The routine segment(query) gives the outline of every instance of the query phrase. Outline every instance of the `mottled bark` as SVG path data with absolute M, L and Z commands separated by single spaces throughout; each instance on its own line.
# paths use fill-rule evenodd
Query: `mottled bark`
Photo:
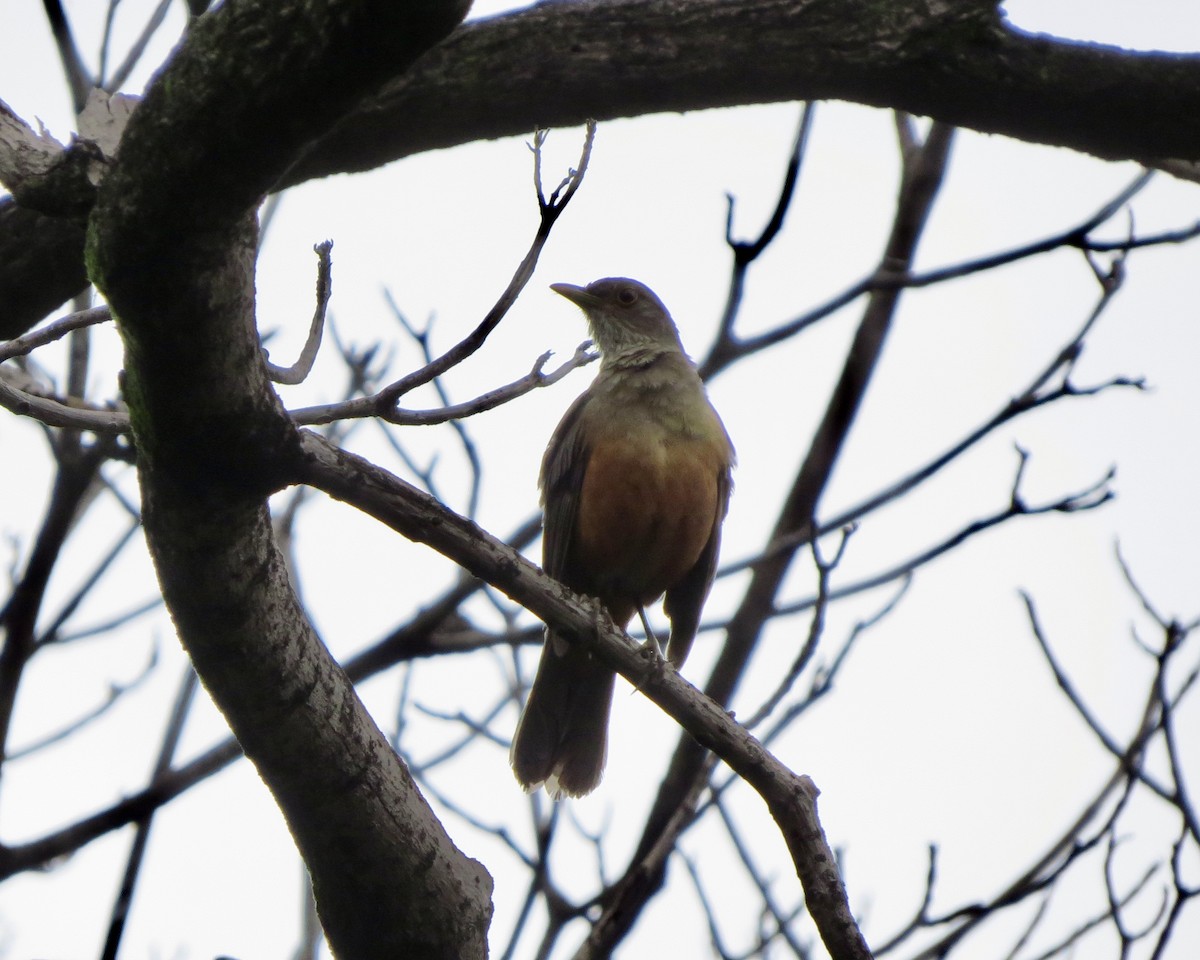
M 299 437 L 269 383 L 254 321 L 255 207 L 283 169 L 314 137 L 449 30 L 462 12 L 454 3 L 295 2 L 230 4 L 197 25 L 133 118 L 91 216 L 87 252 L 93 279 L 108 298 L 126 345 L 126 395 L 137 444 L 145 531 L 168 607 L 198 673 L 278 802 L 312 876 L 319 914 L 338 957 L 484 957 L 492 883 L 483 868 L 456 849 L 306 618 L 273 538 L 265 497 L 285 483 L 300 453 Z

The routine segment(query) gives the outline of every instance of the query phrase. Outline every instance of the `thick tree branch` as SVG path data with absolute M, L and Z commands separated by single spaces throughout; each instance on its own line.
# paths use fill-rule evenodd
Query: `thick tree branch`
M 989 0 L 949 3 L 791 0 L 603 0 L 599 2 L 542 4 L 463 26 L 420 61 L 416 68 L 342 122 L 287 174 L 287 184 L 350 170 L 366 170 L 412 153 L 525 132 L 536 125 L 558 126 L 659 112 L 796 100 L 835 99 L 898 109 L 972 129 L 1067 147 L 1107 158 L 1200 157 L 1200 56 L 1140 53 L 1025 34 L 1007 27 Z
M 254 315 L 255 209 L 285 167 L 314 137 L 446 33 L 465 11 L 455 0 L 397 5 L 380 0 L 349 5 L 329 0 L 227 4 L 196 24 L 129 123 L 118 158 L 100 189 L 89 227 L 88 256 L 93 278 L 108 298 L 126 346 L 126 394 L 136 443 L 146 536 L 168 607 L 198 673 L 279 804 L 311 874 L 319 911 L 331 946 L 340 957 L 398 956 L 477 957 L 485 955 L 491 882 L 481 866 L 458 852 L 305 616 L 273 536 L 265 497 L 280 486 L 300 451 L 298 434 L 269 383 Z

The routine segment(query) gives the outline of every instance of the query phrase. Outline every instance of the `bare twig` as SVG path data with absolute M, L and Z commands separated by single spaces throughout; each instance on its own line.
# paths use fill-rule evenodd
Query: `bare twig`
M 72 331 L 95 324 L 109 322 L 112 318 L 110 309 L 105 305 L 90 308 L 69 314 L 15 339 L 0 343 L 0 362 L 19 356 L 25 355 L 40 347 L 56 341 Z
M 865 633 L 880 623 L 894 611 L 906 594 L 911 583 L 911 577 L 905 577 L 896 591 L 880 608 L 871 615 L 856 621 L 842 644 L 828 665 L 816 669 L 808 692 L 796 703 L 789 706 L 762 734 L 764 743 L 771 744 L 804 712 L 833 689 L 834 682 L 857 642 Z
M 327 308 L 332 292 L 332 275 L 331 252 L 333 244 L 330 239 L 313 246 L 319 261 L 316 289 L 316 305 L 307 338 L 297 361 L 291 367 L 281 367 L 266 360 L 268 374 L 273 381 L 285 385 L 295 385 L 304 381 L 312 370 L 321 344 Z
M 738 353 L 739 341 L 733 329 L 740 309 L 749 267 L 765 251 L 778 235 L 794 195 L 815 113 L 815 103 L 809 101 L 804 105 L 798 129 L 774 210 L 768 222 L 754 242 L 734 241 L 732 233 L 735 202 L 732 194 L 727 194 L 727 211 L 725 239 L 734 256 L 726 302 L 717 337 L 710 349 L 708 356 L 700 366 L 703 377 L 719 369 L 732 357 Z
M 553 354 L 547 352 L 538 357 L 530 373 L 508 384 L 493 389 L 470 400 L 429 410 L 419 411 L 396 408 L 382 418 L 395 425 L 412 426 L 430 426 L 463 419 L 492 409 L 535 390 L 555 384 L 571 372 L 594 361 L 597 356 L 591 349 L 589 341 L 579 346 L 572 356 L 547 374 L 545 367 Z M 357 403 L 339 403 L 298 409 L 292 415 L 298 425 L 317 425 L 355 416 L 368 416 Z
M 909 923 L 886 941 L 876 946 L 874 955 L 878 958 L 892 951 L 914 933 L 929 925 L 929 912 L 932 905 L 937 878 L 938 852 L 938 845 L 930 843 L 928 847 L 928 863 L 922 900 Z
M 1125 799 L 1137 780 L 1141 762 L 1150 739 L 1161 729 L 1163 704 L 1160 699 L 1160 684 L 1157 677 L 1148 690 L 1140 724 L 1117 760 L 1115 770 L 1066 829 L 1031 866 L 1026 869 L 1000 893 L 986 902 L 957 909 L 941 917 L 929 918 L 928 925 L 952 924 L 955 928 L 919 953 L 916 960 L 931 960 L 945 955 L 998 910 L 1019 902 L 1032 893 L 1047 889 L 1083 851 L 1091 848 L 1112 830 L 1117 815 L 1123 807 L 1124 798 L 1100 831 L 1090 840 L 1081 840 L 1087 827 L 1098 816 L 1110 797 L 1119 789 Z M 1158 664 L 1158 674 L 1165 673 L 1170 657 L 1164 657 Z M 1132 896 L 1142 887 L 1140 882 L 1127 896 Z M 1107 910 L 1100 920 L 1112 915 Z
M 552 229 L 581 184 L 589 162 L 597 124 L 589 120 L 577 169 L 572 170 L 548 200 L 543 196 L 540 180 L 540 147 L 545 138 L 543 133 L 536 134 L 534 148 L 535 168 L 539 170 L 537 190 L 540 213 L 540 223 L 533 242 L 506 289 L 488 313 L 472 333 L 434 361 L 407 375 L 384 389 L 372 399 L 377 413 L 386 417 L 402 397 L 413 389 L 428 383 L 474 354 L 504 317 L 530 278 Z
M 681 853 L 679 857 L 684 864 L 691 880 L 708 927 L 710 942 L 714 955 L 723 960 L 735 960 L 734 956 L 724 945 L 720 930 L 717 923 L 717 913 L 711 900 L 705 890 L 704 885 L 696 865 L 691 857 Z
M 1080 328 L 1057 352 L 1047 365 L 1036 374 L 1031 382 L 987 420 L 921 467 L 875 494 L 834 516 L 821 521 L 815 532 L 818 537 L 857 522 L 871 513 L 903 496 L 937 474 L 1002 426 L 1026 414 L 1064 399 L 1091 397 L 1115 388 L 1146 389 L 1142 378 L 1118 377 L 1086 386 L 1078 386 L 1071 381 L 1070 376 L 1087 336 L 1116 293 L 1115 289 L 1105 289 Z M 757 567 L 780 552 L 793 551 L 810 540 L 813 530 L 805 528 L 774 538 L 764 551 L 753 558 L 723 565 L 718 576 L 727 576 L 745 569 Z M 844 591 L 834 591 L 833 599 L 845 595 Z M 1073 497 L 1079 499 L 1085 494 L 1079 493 Z
M 883 265 L 823 303 L 790 321 L 759 335 L 731 341 L 732 349 L 723 347 L 719 358 L 709 357 L 701 367 L 702 375 L 707 379 L 715 376 L 730 364 L 789 339 L 865 295 L 891 290 L 921 288 L 993 269 L 1064 247 L 1072 247 L 1085 251 L 1124 251 L 1157 244 L 1185 242 L 1200 234 L 1200 222 L 1182 230 L 1166 232 L 1147 238 L 1130 237 L 1120 242 L 1093 241 L 1090 233 L 1108 221 L 1150 182 L 1151 172 L 1145 170 L 1130 184 L 1084 221 L 1059 233 L 1009 250 L 918 274 Z
M 476 517 L 482 481 L 482 465 L 476 445 L 467 428 L 459 419 L 449 419 L 449 423 L 458 439 L 470 471 L 468 503 L 466 515 L 472 519 Z M 423 330 L 417 330 L 396 303 L 389 290 L 385 289 L 385 296 L 395 318 L 418 346 L 426 363 L 432 362 L 431 336 L 432 318 Z M 452 405 L 443 377 L 438 376 L 431 383 L 444 410 Z
M 1119 759 L 1124 756 L 1125 748 L 1118 744 L 1103 727 L 1098 719 L 1086 704 L 1054 654 L 1042 626 L 1032 596 L 1021 590 L 1020 595 L 1025 606 L 1032 633 L 1052 672 L 1059 688 L 1087 726 L 1111 755 Z M 1146 770 L 1139 768 L 1139 777 L 1154 792 L 1165 799 L 1170 799 L 1170 792 Z
M 5 755 L 18 689 L 29 661 L 36 651 L 35 637 L 36 623 L 42 609 L 50 577 L 61 555 L 62 548 L 75 521 L 80 504 L 88 495 L 104 456 L 98 446 L 72 450 L 61 458 L 49 502 L 34 547 L 19 581 L 0 613 L 0 626 L 6 640 L 0 648 L 0 759 Z
M 1200 818 L 1192 801 L 1180 753 L 1179 739 L 1176 724 L 1178 703 L 1182 693 L 1173 701 L 1167 688 L 1167 663 L 1181 645 L 1185 635 L 1177 623 L 1171 622 L 1165 632 L 1165 642 L 1159 658 L 1159 668 L 1155 673 L 1156 691 L 1163 706 L 1161 723 L 1174 789 L 1168 798 L 1178 812 L 1194 844 L 1200 844 Z
M 15 749 L 8 753 L 6 760 L 13 761 L 28 757 L 54 744 L 65 740 L 75 733 L 85 728 L 93 721 L 106 713 L 120 701 L 122 696 L 138 688 L 142 682 L 151 676 L 158 662 L 158 646 L 156 642 L 151 648 L 150 654 L 145 665 L 140 672 L 131 679 L 123 683 L 110 683 L 107 696 L 98 704 L 60 729 L 22 747 Z
M 65 644 L 105 634 L 126 625 L 135 619 L 162 606 L 164 602 L 160 594 L 155 594 L 153 598 L 145 601 L 121 613 L 90 625 L 69 631 L 60 631 L 55 637 L 55 642 Z
M 161 25 L 171 4 L 171 0 L 159 0 L 159 4 L 147 19 L 142 31 L 130 48 L 122 62 L 107 80 L 101 75 L 101 83 L 106 91 L 115 92 L 123 86 L 136 67 L 154 34 Z
M 149 811 L 139 819 L 123 877 L 112 911 L 108 932 L 100 960 L 116 960 L 149 836 L 154 811 Z M 151 778 L 152 783 L 158 780 L 170 769 L 198 684 L 197 676 L 189 663 L 179 687 Z
M 804 946 L 796 939 L 789 925 L 803 905 L 786 912 L 776 903 L 768 882 L 754 861 L 752 854 L 743 840 L 737 823 L 720 798 L 714 800 L 714 805 L 729 838 L 747 874 L 758 891 L 766 913 L 771 918 L 774 930 L 773 934 L 784 939 L 795 956 L 804 958 L 808 953 Z
M 855 527 L 844 528 L 834 559 L 826 562 L 821 554 L 818 541 L 814 539 L 810 544 L 818 576 L 817 591 L 813 607 L 813 616 L 806 639 L 793 663 L 776 689 L 750 718 L 744 721 L 748 729 L 754 729 L 773 712 L 790 690 L 815 653 L 824 629 L 826 609 L 829 601 L 829 582 L 832 573 L 842 559 L 850 537 L 854 533 Z
M 61 629 L 74 614 L 99 581 L 111 568 L 122 551 L 141 531 L 140 519 L 135 519 L 126 529 L 109 550 L 97 562 L 93 569 L 36 639 L 35 646 L 40 647 L 47 644 L 62 642 Z

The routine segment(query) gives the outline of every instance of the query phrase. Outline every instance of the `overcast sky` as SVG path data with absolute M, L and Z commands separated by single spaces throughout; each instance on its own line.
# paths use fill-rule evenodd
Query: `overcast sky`
M 1075 374 L 1079 384 L 1143 375 L 1154 389 L 1062 404 L 1004 430 L 909 502 L 875 516 L 856 534 L 842 571 L 847 582 L 888 567 L 1007 502 L 1020 445 L 1031 453 L 1023 490 L 1035 504 L 1086 488 L 1115 463 L 1117 500 L 1092 514 L 1018 520 L 922 573 L 892 617 L 860 642 L 833 697 L 777 746 L 780 756 L 820 784 L 822 817 L 832 842 L 846 851 L 847 882 L 871 939 L 893 931 L 919 903 L 928 842 L 943 843 L 944 908 L 992 892 L 1060 829 L 1111 767 L 1063 704 L 1031 638 L 1017 588 L 1030 590 L 1066 665 L 1113 732 L 1128 737 L 1149 665 L 1130 645 L 1130 625 L 1155 642 L 1113 559 L 1115 542 L 1160 610 L 1186 621 L 1200 614 L 1200 519 L 1195 509 L 1199 246 L 1142 251 L 1129 258 L 1127 287 L 1097 325 Z M 447 380 L 455 401 L 522 375 L 545 349 L 565 358 L 586 335 L 581 316 L 546 285 L 629 274 L 651 285 L 674 313 L 689 351 L 702 356 L 714 332 L 727 285 L 726 193 L 736 196 L 735 233 L 751 237 L 769 215 L 800 112 L 797 104 L 652 117 L 601 125 L 585 185 L 557 228 L 532 284 L 480 356 Z M 414 157 L 369 174 L 307 184 L 286 195 L 270 228 L 259 269 L 260 321 L 278 363 L 296 355 L 311 315 L 316 241 L 335 240 L 334 320 L 344 341 L 391 344 L 397 372 L 420 361 L 389 315 L 383 290 L 444 349 L 478 321 L 507 282 L 536 227 L 528 149 L 519 137 Z M 906 296 L 883 362 L 820 511 L 830 517 L 932 457 L 1020 391 L 1087 319 L 1099 288 L 1078 252 L 1067 252 Z M 301 871 L 272 798 L 244 762 L 185 795 L 158 817 L 123 956 L 283 958 L 296 946 Z M 35 741 L 137 674 L 157 649 L 157 673 L 119 710 L 70 743 L 5 769 L 0 840 L 34 839 L 143 785 L 184 661 L 166 616 L 139 619 L 121 637 L 40 656 L 18 706 L 12 745 Z M 741 330 L 767 329 L 823 302 L 872 269 L 888 226 L 899 173 L 893 123 L 885 112 L 833 103 L 819 106 L 801 184 L 784 234 L 751 275 Z M 962 132 L 917 265 L 921 270 L 958 262 L 1055 233 L 1088 217 L 1137 176 L 1137 167 Z M 744 559 L 759 550 L 835 377 L 862 305 L 856 304 L 783 350 L 724 372 L 710 387 L 741 458 L 722 559 Z M 341 507 L 319 506 L 299 526 L 304 598 L 335 655 L 359 651 L 405 617 L 395 604 L 450 582 L 454 571 Z M 98 840 L 56 870 L 0 884 L 0 957 L 85 957 L 98 952 L 129 835 Z M 471 429 L 488 469 L 479 522 L 503 536 L 535 510 L 537 463 L 551 428 L 592 375 L 587 370 L 481 418 Z M 1200 14 L 1177 0 L 1153 2 L 1009 2 L 1010 19 L 1027 29 L 1145 49 L 1200 50 Z M 642 805 L 618 803 L 661 768 L 676 733 L 668 720 L 626 689 L 618 692 L 605 786 L 575 807 L 584 824 L 609 825 L 614 865 L 642 826 Z M 40 2 L 8 0 L 0 8 L 0 98 L 65 141 L 74 124 Z M 38 427 L 3 414 L 0 429 L 6 467 L 0 524 L 7 564 L 24 560 L 53 474 Z M 1200 219 L 1200 187 L 1159 176 L 1133 203 L 1138 232 L 1185 227 Z M 497 876 L 495 942 L 503 944 L 524 889 L 496 843 L 449 819 L 455 840 Z M 91 624 L 152 595 L 148 560 L 132 548 L 77 621 Z M 126 522 L 111 506 L 87 518 L 52 585 L 51 610 Z M 788 618 L 771 626 L 737 712 L 751 712 L 794 653 L 808 618 Z M 493 805 L 491 819 L 519 818 L 523 802 L 499 748 L 474 757 L 470 775 Z M 438 477 L 451 507 L 466 509 L 466 473 L 448 429 L 404 437 L 419 456 L 441 455 Z M 470 710 L 475 695 L 452 663 L 413 671 L 420 702 L 446 711 Z M 337 399 L 345 378 L 329 350 L 309 383 L 282 392 L 291 407 Z M 92 395 L 109 397 L 121 357 L 114 330 L 97 330 Z M 193 756 L 225 735 L 220 717 L 204 703 L 189 722 L 181 757 Z M 739 799 L 759 850 L 786 877 L 777 839 L 753 797 Z M 582 130 L 554 131 L 543 164 L 550 183 L 577 159 Z M 832 612 L 827 632 L 837 639 L 892 595 L 882 590 Z M 92 56 L 103 3 L 68 3 L 85 56 Z M 397 704 L 395 674 L 368 684 L 363 694 L 386 728 Z M 649 931 L 695 906 L 684 884 L 646 916 Z M 707 931 L 696 923 L 670 929 L 680 955 L 705 955 Z M 125 0 L 116 36 L 127 39 L 153 4 Z M 702 636 L 684 675 L 701 682 L 716 652 Z M 1200 946 L 1195 916 L 1170 957 L 1185 960 Z M 362 428 L 355 448 L 386 458 L 377 429 Z M 741 581 L 718 584 L 709 610 L 726 611 Z M 158 59 L 183 19 L 176 3 L 161 30 Z M 797 570 L 782 599 L 810 593 L 807 570 Z M 659 956 L 648 934 L 623 957 Z M 135 500 L 135 478 L 114 468 L 109 475 Z M 709 834 L 699 831 L 684 845 L 703 859 Z M 37 355 L 61 374 L 61 347 Z M 1003 955 L 999 942 L 970 956 Z

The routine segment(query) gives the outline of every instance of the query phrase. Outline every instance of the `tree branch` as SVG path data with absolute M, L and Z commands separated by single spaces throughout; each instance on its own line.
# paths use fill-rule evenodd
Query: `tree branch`
M 715 703 L 615 626 L 598 623 L 593 605 L 546 576 L 528 560 L 431 497 L 367 461 L 335 447 L 307 430 L 303 435 L 304 458 L 299 479 L 355 507 L 416 542 L 426 543 L 494 586 L 575 641 L 584 643 L 607 665 L 621 674 L 680 724 L 701 744 L 716 753 L 763 798 L 782 834 L 804 889 L 808 908 L 831 954 L 840 958 L 870 958 L 870 953 L 853 919 L 835 861 L 817 817 L 815 784 L 791 772 Z
M 897 109 L 976 130 L 1067 147 L 1111 159 L 1162 157 L 1200 158 L 1200 56 L 1144 53 L 1026 34 L 1005 26 L 996 2 L 931 3 L 907 0 L 881 5 L 865 0 L 842 0 L 835 4 L 781 0 L 608 0 L 583 4 L 542 4 L 465 25 L 422 59 L 414 71 L 357 109 L 286 174 L 286 185 L 342 172 L 372 169 L 403 156 L 480 139 L 514 135 L 537 126 L 574 126 L 584 121 L 754 103 L 835 99 Z
M 332 949 L 339 956 L 483 957 L 491 911 L 490 876 L 457 849 L 305 616 L 273 534 L 265 498 L 282 485 L 300 451 L 299 436 L 270 384 L 255 324 L 253 274 L 258 203 L 289 162 L 336 119 L 445 35 L 465 11 L 459 0 L 434 0 L 398 5 L 380 0 L 349 5 L 331 0 L 251 1 L 224 5 L 195 24 L 128 123 L 118 156 L 102 185 L 90 220 L 88 256 L 94 280 L 110 302 L 126 347 L 125 393 L 136 443 L 146 537 L 168 607 L 197 672 L 276 799 L 313 879 L 318 909 Z M 216 120 L 229 135 L 212 136 Z
M 942 3 L 904 0 L 882 5 L 863 0 L 843 0 L 836 4 L 782 0 L 606 0 L 584 4 L 543 4 L 465 25 L 382 92 L 348 110 L 335 129 L 308 147 L 275 188 L 337 173 L 369 170 L 405 156 L 482 139 L 522 134 L 539 126 L 575 126 L 587 120 L 790 100 L 836 99 L 899 109 L 972 129 L 1062 146 L 1112 159 L 1135 158 L 1172 170 L 1200 156 L 1200 56 L 1152 54 L 1028 35 L 1006 27 L 994 2 Z M 23 221 L 0 203 L 0 248 L 23 254 L 18 262 L 0 257 L 0 288 L 8 316 L 0 316 L 0 336 L 16 336 L 83 287 L 79 239 L 64 223 L 26 211 Z M 8 242 L 12 229 L 34 230 L 36 242 L 24 248 Z

